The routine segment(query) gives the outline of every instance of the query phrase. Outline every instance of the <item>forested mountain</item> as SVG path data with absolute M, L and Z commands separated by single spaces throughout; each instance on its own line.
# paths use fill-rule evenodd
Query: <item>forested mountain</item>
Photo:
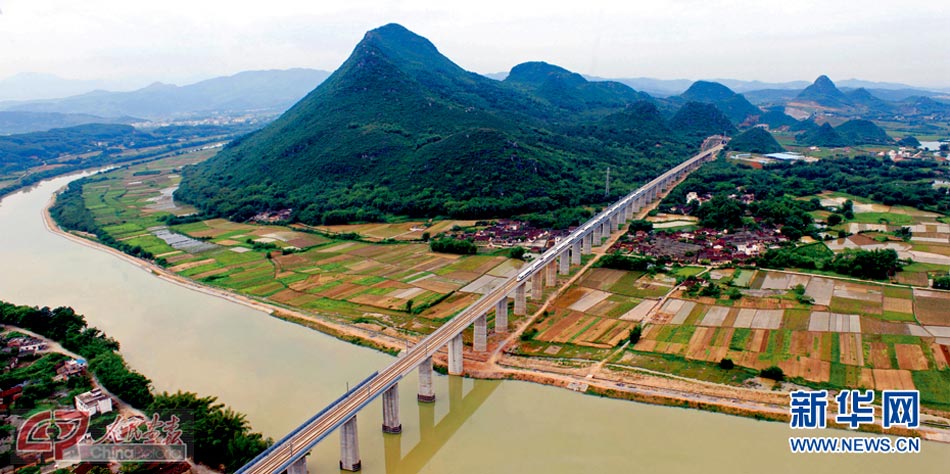
M 807 130 L 796 136 L 796 141 L 803 145 L 823 147 L 840 147 L 850 145 L 829 123 L 825 123 L 820 126 Z
M 799 121 L 783 112 L 784 107 L 779 106 L 770 108 L 760 116 L 758 122 L 767 125 L 772 129 L 777 129 L 783 127 L 795 127 Z
M 680 96 L 688 101 L 700 102 L 714 104 L 735 124 L 741 124 L 751 117 L 759 116 L 763 112 L 759 108 L 750 103 L 744 96 L 737 94 L 727 87 L 719 83 L 706 81 L 696 81 Z
M 840 91 L 827 76 L 823 75 L 817 78 L 813 84 L 807 87 L 801 92 L 797 96 L 795 100 L 815 103 L 821 106 L 832 108 L 842 108 L 852 105 L 851 101 L 844 93 Z
M 214 158 L 184 170 L 184 179 L 175 197 L 194 204 L 204 212 L 240 220 L 264 209 L 293 208 L 295 218 L 312 224 L 381 219 L 388 215 L 486 217 L 545 211 L 611 200 L 687 157 L 710 131 L 732 130 L 732 124 L 711 104 L 689 104 L 671 132 L 655 106 L 642 100 L 643 95 L 621 84 L 589 82 L 572 72 L 544 63 L 527 63 L 515 67 L 505 81 L 496 81 L 462 69 L 440 53 L 432 43 L 398 25 L 392 24 L 368 32 L 347 60 L 328 79 L 268 127 L 233 142 Z M 610 166 L 612 197 L 603 196 L 604 171 Z
M 728 149 L 744 152 L 766 154 L 784 151 L 784 149 L 767 130 L 761 127 L 754 127 L 740 134 L 731 140 L 728 145 Z
M 852 145 L 869 144 L 892 144 L 894 141 L 887 134 L 884 130 L 869 120 L 853 119 L 839 125 L 835 129 L 839 135 Z
M 514 66 L 506 78 L 505 82 L 541 98 L 551 105 L 563 109 L 575 112 L 600 108 L 616 108 L 640 100 L 653 100 L 648 94 L 638 92 L 628 86 L 618 82 L 606 81 L 590 82 L 581 75 L 544 62 L 528 62 Z
M 796 137 L 796 141 L 802 144 L 811 146 L 834 147 L 876 144 L 890 144 L 894 142 L 885 131 L 869 120 L 853 119 L 841 124 L 837 127 L 833 127 L 828 123 L 824 123 L 820 127 L 809 121 L 802 121 L 803 126 L 812 125 L 807 129 Z
M 707 103 L 693 102 L 688 102 L 676 112 L 670 121 L 670 127 L 675 131 L 695 139 L 699 139 L 717 134 L 733 135 L 737 132 L 736 128 L 732 123 L 716 106 Z
M 225 77 L 219 77 L 184 86 L 156 83 L 138 90 L 127 92 L 112 92 L 99 90 L 80 95 L 58 99 L 3 104 L 2 109 L 12 111 L 51 112 L 66 114 L 87 114 L 105 117 L 117 117 L 130 116 L 150 119 L 178 117 L 215 112 L 231 112 L 268 110 L 278 112 L 285 110 L 328 76 L 325 71 L 306 69 L 289 69 L 291 70 L 248 71 Z

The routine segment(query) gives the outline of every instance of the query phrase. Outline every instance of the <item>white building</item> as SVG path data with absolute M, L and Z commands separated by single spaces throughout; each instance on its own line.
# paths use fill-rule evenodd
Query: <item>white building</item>
M 75 406 L 77 410 L 87 413 L 91 416 L 107 413 L 113 411 L 113 406 L 111 398 L 107 395 L 103 393 L 98 388 L 94 390 L 80 394 L 75 397 Z

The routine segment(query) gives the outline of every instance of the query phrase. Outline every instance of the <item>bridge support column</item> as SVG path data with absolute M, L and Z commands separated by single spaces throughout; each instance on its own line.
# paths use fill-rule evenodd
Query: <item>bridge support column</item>
M 508 333 L 508 310 L 507 297 L 503 297 L 496 305 L 495 312 L 495 333 Z
M 463 343 L 462 334 L 460 333 L 448 341 L 447 347 L 448 351 L 448 373 L 451 375 L 461 375 L 463 372 L 463 351 L 462 353 Z
M 556 269 L 553 264 L 549 264 L 544 267 L 545 281 L 545 286 L 552 287 L 556 285 Z
M 432 381 L 433 373 L 433 368 L 432 357 L 430 356 L 423 361 L 418 367 L 419 389 L 417 400 L 424 403 L 431 403 L 435 401 L 435 394 Z
M 487 318 L 485 314 L 483 314 L 474 320 L 474 324 L 473 347 L 474 351 L 483 352 L 487 350 Z
M 341 450 L 340 469 L 353 472 L 361 470 L 361 462 L 359 452 L 359 445 L 357 429 L 357 419 L 355 415 L 342 425 L 340 430 Z
M 515 291 L 514 304 L 514 315 L 525 315 L 527 310 L 526 305 L 526 291 L 525 284 L 523 283 L 516 287 Z
M 287 474 L 308 474 L 307 461 L 306 455 L 296 460 L 289 466 L 285 472 Z
M 601 231 L 602 237 L 601 241 L 597 244 L 598 246 L 602 245 L 604 239 L 608 239 L 611 233 L 609 219 L 601 223 Z
M 383 420 L 382 429 L 384 433 L 397 434 L 402 433 L 402 426 L 399 420 L 399 401 L 398 382 L 385 391 L 382 396 L 383 414 Z
M 561 275 L 569 275 L 569 257 L 568 250 L 564 250 L 558 257 L 558 273 Z
M 541 300 L 543 292 L 543 279 L 544 275 L 540 272 L 536 272 L 531 278 L 532 287 L 531 290 L 531 298 L 534 300 Z
M 579 240 L 572 245 L 571 250 L 571 264 L 577 265 L 581 264 L 581 248 L 582 244 Z
M 582 254 L 588 255 L 592 253 L 592 248 L 593 234 L 589 233 L 582 237 Z

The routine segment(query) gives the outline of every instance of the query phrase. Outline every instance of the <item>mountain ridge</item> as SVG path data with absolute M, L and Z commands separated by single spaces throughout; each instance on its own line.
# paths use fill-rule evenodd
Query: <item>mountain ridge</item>
M 603 172 L 608 165 L 612 171 L 611 190 L 619 194 L 684 158 L 699 142 L 692 137 L 668 131 L 659 110 L 627 86 L 596 84 L 555 65 L 534 62 L 517 68 L 511 80 L 499 81 L 463 70 L 441 54 L 432 43 L 398 25 L 389 24 L 367 33 L 340 67 L 329 78 L 265 128 L 233 142 L 218 155 L 198 165 L 186 168 L 176 198 L 192 203 L 205 213 L 241 220 L 264 209 L 294 208 L 294 219 L 309 223 L 335 223 L 384 219 L 386 215 L 443 216 L 478 218 L 536 212 L 552 212 L 603 201 Z M 642 124 L 651 131 L 638 135 Z M 610 101 L 590 100 L 593 95 Z

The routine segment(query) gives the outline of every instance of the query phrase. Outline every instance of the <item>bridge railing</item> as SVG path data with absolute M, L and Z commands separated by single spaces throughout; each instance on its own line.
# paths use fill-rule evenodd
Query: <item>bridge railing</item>
M 270 455 L 285 444 L 291 441 L 293 437 L 322 416 L 335 406 L 356 392 L 368 383 L 379 374 L 378 370 L 356 385 L 348 390 L 342 395 L 282 438 L 276 442 L 235 472 L 235 474 L 244 474 L 249 468 Z M 300 450 L 305 454 L 312 446 Z

